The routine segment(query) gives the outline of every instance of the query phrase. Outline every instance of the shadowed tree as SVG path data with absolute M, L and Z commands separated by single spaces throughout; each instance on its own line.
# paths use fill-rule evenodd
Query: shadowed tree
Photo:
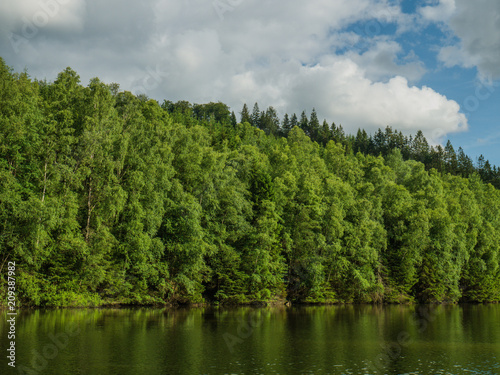
M 251 117 L 249 113 L 248 108 L 246 104 L 246 102 L 243 106 L 241 113 L 240 111 L 241 119 L 241 123 L 247 122 L 251 124 Z
M 252 111 L 251 118 L 251 124 L 256 127 L 260 129 L 262 128 L 260 121 L 261 119 L 261 113 L 259 108 L 258 103 L 255 103 Z

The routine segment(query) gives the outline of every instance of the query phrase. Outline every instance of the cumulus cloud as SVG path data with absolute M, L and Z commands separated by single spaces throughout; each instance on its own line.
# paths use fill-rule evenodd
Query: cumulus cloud
M 56 31 L 61 33 L 65 33 L 82 31 L 84 23 L 86 2 L 83 0 L 23 0 L 19 1 L 11 0 L 0 3 L 0 21 L 2 32 L 9 32 L 16 33 L 25 38 L 30 38 L 40 31 Z
M 359 54 L 353 51 L 347 53 L 346 56 L 359 65 L 364 68 L 364 72 L 367 78 L 375 81 L 388 79 L 397 75 L 403 76 L 407 78 L 411 81 L 418 81 L 425 73 L 425 68 L 422 62 L 421 63 L 412 51 L 405 56 L 402 56 L 403 50 L 399 44 L 393 41 L 389 41 L 384 39 L 376 43 L 374 46 L 363 53 Z
M 442 141 L 443 136 L 448 133 L 466 130 L 467 126 L 467 120 L 463 114 L 459 113 L 459 105 L 427 87 L 410 86 L 406 78 L 399 76 L 394 77 L 387 82 L 375 82 L 365 77 L 359 66 L 349 59 L 340 60 L 335 58 L 325 60 L 323 64 L 310 68 L 303 68 L 300 77 L 292 95 L 291 101 L 298 104 L 304 101 L 301 92 L 315 92 L 315 87 L 322 87 L 322 92 L 316 96 L 308 97 L 307 101 L 310 106 L 315 105 L 318 112 L 336 120 L 351 131 L 355 130 L 352 126 L 357 126 L 373 132 L 380 127 L 391 126 L 408 134 L 418 129 L 422 130 L 432 144 L 436 144 Z
M 479 2 L 474 2 L 466 0 L 442 0 L 437 8 L 446 6 L 442 5 L 447 3 L 446 8 L 450 10 L 450 14 L 447 13 L 448 25 L 460 41 L 456 44 L 443 47 L 439 54 L 439 59 L 448 67 L 457 65 L 465 67 L 471 67 L 476 66 L 479 72 L 480 78 L 487 80 L 493 80 L 500 79 L 500 2 L 496 0 L 483 0 Z
M 40 33 L 14 52 L 5 36 L 7 32 L 18 32 L 24 15 L 35 8 L 35 0 L 18 0 L 15 7 L 9 8 L 9 16 L 0 16 L 0 21 L 7 19 L 16 20 L 3 26 L 0 38 L 0 54 L 19 71 L 27 65 L 32 75 L 42 78 L 69 65 L 80 74 L 84 83 L 95 75 L 108 82 L 119 82 L 123 88 L 159 99 L 186 100 L 197 103 L 222 100 L 238 112 L 244 102 L 251 106 L 257 101 L 262 108 L 273 105 L 281 114 L 308 111 L 315 107 L 320 116 L 343 125 L 350 132 L 362 127 L 370 131 L 389 125 L 412 133 L 421 128 L 431 142 L 437 142 L 444 134 L 465 129 L 468 124 L 458 105 L 430 88 L 413 86 L 425 72 L 425 68 L 412 51 L 406 51 L 388 36 L 347 32 L 346 27 L 356 22 L 372 21 L 377 25 L 395 25 L 398 33 L 404 32 L 412 16 L 402 13 L 396 2 L 387 0 L 311 0 L 307 2 L 299 0 L 264 2 L 253 0 L 148 0 L 141 2 L 110 0 L 44 0 L 63 1 L 74 5 L 59 16 L 74 23 L 70 33 L 50 33 L 49 25 L 40 28 Z M 339 53 L 364 39 L 370 47 L 362 52 Z M 429 9 L 421 11 L 429 18 L 440 18 Z
M 444 22 L 448 21 L 455 11 L 456 7 L 455 0 L 439 0 L 438 5 L 429 5 L 419 8 L 418 13 L 426 19 L 430 21 L 437 22 Z

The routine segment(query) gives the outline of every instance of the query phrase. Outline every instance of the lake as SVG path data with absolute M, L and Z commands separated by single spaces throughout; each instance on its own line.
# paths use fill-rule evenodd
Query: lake
M 16 319 L 16 369 L 8 368 L 5 356 L 0 361 L 0 374 L 48 374 L 52 375 L 87 374 L 105 375 L 170 374 L 480 374 L 500 374 L 500 305 L 379 306 L 365 305 L 340 306 L 245 307 L 229 308 L 33 310 L 20 312 Z M 0 324 L 0 346 L 4 354 L 8 352 L 7 316 L 4 310 Z

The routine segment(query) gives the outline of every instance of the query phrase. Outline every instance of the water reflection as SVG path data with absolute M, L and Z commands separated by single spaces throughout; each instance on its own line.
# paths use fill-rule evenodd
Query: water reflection
M 317 306 L 266 308 L 126 309 L 26 311 L 18 315 L 16 344 L 17 368 L 11 373 L 42 374 L 135 374 L 351 374 L 500 374 L 500 305 L 426 306 L 347 306 Z M 2 351 L 6 351 L 7 324 L 5 313 L 0 325 Z M 1 374 L 11 370 L 4 364 Z

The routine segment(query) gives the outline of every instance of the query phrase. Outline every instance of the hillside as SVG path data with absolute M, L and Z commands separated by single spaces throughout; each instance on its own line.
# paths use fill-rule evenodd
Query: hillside
M 492 184 L 498 183 L 498 170 L 482 160 L 476 168 L 462 150 L 456 153 L 450 143 L 446 148 L 430 148 L 421 133 L 410 139 L 389 128 L 370 137 L 361 129 L 356 137 L 345 135 L 340 126 L 321 125 L 313 115 L 279 120 L 271 107 L 265 111 L 242 109 L 240 122 L 224 103 L 195 104 L 159 102 L 119 90 L 118 84 L 107 85 L 95 78 L 86 87 L 69 67 L 52 83 L 33 80 L 25 73 L 13 73 L 0 58 L 0 293 L 5 302 L 7 261 L 15 261 L 18 298 L 24 306 L 94 306 L 106 303 L 242 303 L 288 299 L 295 302 L 419 302 L 500 301 L 500 193 Z

